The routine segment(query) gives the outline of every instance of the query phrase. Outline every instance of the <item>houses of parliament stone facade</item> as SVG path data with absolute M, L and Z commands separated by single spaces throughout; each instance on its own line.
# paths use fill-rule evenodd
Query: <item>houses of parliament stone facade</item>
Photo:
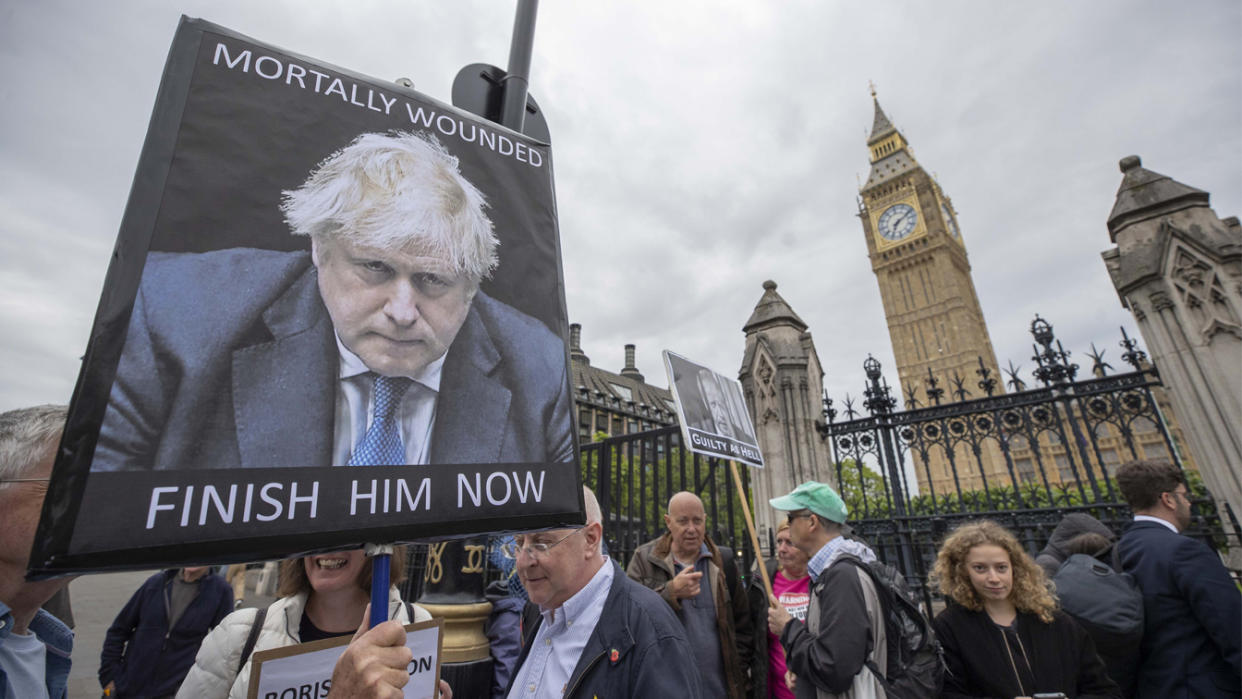
M 599 436 L 618 436 L 640 432 L 678 424 L 671 391 L 647 383 L 644 376 L 636 367 L 636 347 L 632 344 L 625 345 L 625 365 L 618 373 L 592 365 L 581 344 L 582 327 L 575 323 L 570 326 L 570 353 L 579 442 L 589 442 Z

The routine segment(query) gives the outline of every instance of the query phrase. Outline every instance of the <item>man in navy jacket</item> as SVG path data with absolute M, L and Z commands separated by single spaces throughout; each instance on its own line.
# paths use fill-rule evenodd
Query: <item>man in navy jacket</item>
M 517 573 L 531 601 L 524 611 L 521 630 L 523 643 L 506 696 L 520 699 L 653 698 L 699 699 L 703 695 L 694 655 L 681 624 L 661 596 L 627 577 L 621 567 L 601 553 L 602 528 L 600 507 L 591 489 L 583 487 L 586 523 L 581 529 L 562 529 L 522 534 L 515 537 Z
M 115 697 L 161 697 L 174 695 L 190 669 L 204 637 L 216 625 L 233 609 L 232 589 L 223 577 L 212 573 L 205 566 L 162 571 L 152 576 L 135 592 L 108 629 L 102 650 L 99 674 L 100 684 Z
M 1178 467 L 1167 462 L 1137 461 L 1120 466 L 1116 477 L 1123 495 L 1135 513 L 1134 521 L 1119 540 L 1119 551 L 1123 569 L 1134 577 L 1143 592 L 1145 620 L 1137 687 L 1139 699 L 1237 698 L 1242 695 L 1242 596 L 1216 553 L 1200 541 L 1181 535 L 1190 523 L 1190 505 L 1186 479 Z

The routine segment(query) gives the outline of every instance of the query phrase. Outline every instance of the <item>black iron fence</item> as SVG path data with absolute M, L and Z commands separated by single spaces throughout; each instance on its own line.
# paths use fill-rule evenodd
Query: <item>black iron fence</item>
M 1010 363 L 1009 394 L 998 394 L 998 382 L 980 359 L 975 399 L 962 376 L 949 377 L 955 402 L 941 404 L 945 392 L 936 377 L 928 375 L 920 401 L 918 385 L 904 388 L 907 410 L 899 412 L 877 361 L 870 357 L 863 365 L 868 381 L 864 393 L 863 418 L 848 397 L 844 403 L 847 420 L 839 423 L 832 399 L 825 398 L 825 422 L 819 430 L 831 449 L 837 477 L 851 511 L 854 530 L 882 559 L 899 567 L 930 606 L 933 595 L 924 585 L 939 545 L 946 534 L 963 521 L 988 517 L 1014 531 L 1032 555 L 1044 547 L 1055 525 L 1069 512 L 1087 512 L 1118 533 L 1132 518 L 1111 477 L 1116 465 L 1138 458 L 1166 458 L 1184 468 L 1181 446 L 1174 436 L 1154 394 L 1160 384 L 1158 373 L 1122 329 L 1122 357 L 1134 370 L 1112 375 L 1102 353 L 1092 348 L 1092 379 L 1076 380 L 1078 371 L 1047 322 L 1037 316 L 1030 329 L 1035 339 L 1035 388 L 1028 388 Z M 1224 521 L 1196 473 L 1190 472 L 1194 519 L 1187 533 L 1218 547 L 1238 544 L 1242 531 L 1226 505 Z
M 693 492 L 703 500 L 708 520 L 708 533 L 716 543 L 734 548 L 744 558 L 740 564 L 747 571 L 754 555 L 747 541 L 744 519 L 726 461 L 697 455 L 682 447 L 682 438 L 678 426 L 614 437 L 580 445 L 582 481 L 595 492 L 601 507 L 607 553 L 625 567 L 638 546 L 661 535 L 666 530 L 663 519 L 670 496 L 681 491 Z M 408 578 L 402 589 L 406 599 L 418 599 L 423 587 L 428 555 L 425 543 L 408 546 Z M 500 576 L 489 555 L 484 576 L 490 581 Z M 745 491 L 749 494 L 749 475 L 743 467 L 741 472 Z
M 638 546 L 661 535 L 666 530 L 663 519 L 670 496 L 681 491 L 693 492 L 703 500 L 708 521 L 709 534 L 715 542 L 743 552 L 747 569 L 754 553 L 743 545 L 747 538 L 744 519 L 726 461 L 701 456 L 683 448 L 680 427 L 672 427 L 608 438 L 581 446 L 583 482 L 593 489 L 600 503 L 608 553 L 624 566 Z M 742 467 L 743 488 L 749 495 L 749 473 Z
M 1183 449 L 1160 406 L 1158 373 L 1122 329 L 1122 358 L 1132 370 L 1116 374 L 1093 345 L 1091 378 L 1078 379 L 1078 367 L 1055 338 L 1049 323 L 1037 317 L 1030 330 L 1036 340 L 1032 388 L 1009 366 L 1008 394 L 999 392 L 997 378 L 981 363 L 972 386 L 961 376 L 948 377 L 954 401 L 948 403 L 936 377 L 905 389 L 906 410 L 900 412 L 874 358 L 864 364 L 867 380 L 861 414 L 847 397 L 841 422 L 831 400 L 825 399 L 825 422 L 818 427 L 832 454 L 836 479 L 849 506 L 854 535 L 873 547 L 880 558 L 899 567 L 928 606 L 937 595 L 925 585 L 938 548 L 947 533 L 964 521 L 988 517 L 1014 532 L 1032 555 L 1043 549 L 1060 519 L 1072 512 L 1088 513 L 1118 533 L 1133 517 L 1111 477 L 1116 466 L 1132 459 L 1162 457 L 1184 467 Z M 608 552 L 624 565 L 638 546 L 664 533 L 663 516 L 669 496 L 684 489 L 703 498 L 713 540 L 739 551 L 746 571 L 754 558 L 726 461 L 702 457 L 683 448 L 678 426 L 582 444 L 582 475 L 601 501 Z M 1218 548 L 1239 545 L 1242 529 L 1227 507 L 1222 515 L 1195 472 L 1189 471 L 1193 507 L 1190 534 Z M 762 541 L 759 556 L 772 556 L 771 541 Z M 741 469 L 748 499 L 750 474 Z
M 1037 317 L 1030 330 L 1036 340 L 1032 389 L 1009 364 L 1009 393 L 999 393 L 997 380 L 981 361 L 972 388 L 962 376 L 950 376 L 954 402 L 945 402 L 939 379 L 930 375 L 923 386 L 904 387 L 906 410 L 899 412 L 877 361 L 869 358 L 864 365 L 867 380 L 861 414 L 847 396 L 841 422 L 832 400 L 826 398 L 820 433 L 832 452 L 836 480 L 850 509 L 853 535 L 869 544 L 881 559 L 898 567 L 929 608 L 937 595 L 925 582 L 944 536 L 963 522 L 987 517 L 1013 531 L 1032 555 L 1042 550 L 1060 519 L 1073 512 L 1088 513 L 1115 532 L 1123 530 L 1133 517 L 1111 477 L 1116 466 L 1132 459 L 1164 457 L 1184 468 L 1183 450 L 1159 405 L 1159 375 L 1122 329 L 1122 358 L 1132 370 L 1116 374 L 1093 345 L 1091 378 L 1082 379 L 1048 323 Z M 612 437 L 581 445 L 582 481 L 594 490 L 601 506 L 607 552 L 624 566 L 640 545 L 663 534 L 667 501 L 676 492 L 687 490 L 703 498 L 712 539 L 737 551 L 746 572 L 754 558 L 727 461 L 700 456 L 683 447 L 679 426 Z M 1242 543 L 1242 527 L 1227 506 L 1220 512 L 1196 473 L 1187 471 L 1192 493 L 1192 523 L 1187 533 L 1219 549 Z M 427 555 L 423 547 L 411 547 L 409 591 L 416 599 Z M 743 489 L 751 500 L 748 469 L 742 468 Z M 774 555 L 770 539 L 757 555 Z

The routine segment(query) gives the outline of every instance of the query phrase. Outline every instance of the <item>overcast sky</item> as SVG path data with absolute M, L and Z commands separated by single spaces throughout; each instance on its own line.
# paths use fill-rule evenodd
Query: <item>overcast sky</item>
M 1117 160 L 1138 153 L 1144 166 L 1211 193 L 1219 216 L 1242 214 L 1242 5 L 1235 0 L 994 2 L 589 2 L 546 0 L 540 7 L 531 83 L 552 133 L 569 317 L 583 326 L 583 345 L 593 364 L 619 371 L 627 341 L 638 345 L 638 365 L 653 384 L 666 385 L 658 351 L 667 348 L 734 376 L 741 363 L 744 324 L 769 278 L 813 332 L 830 396 L 861 393 L 863 360 L 872 352 L 895 379 L 890 341 L 857 214 L 857 181 L 868 173 L 867 134 L 874 114 L 867 83 L 874 80 L 882 106 L 955 205 L 998 360 L 1031 369 L 1029 323 L 1040 312 L 1082 365 L 1092 340 L 1119 367 L 1118 326 L 1137 327 L 1118 301 L 1098 253 L 1110 246 L 1105 221 L 1121 179 Z M 411 78 L 418 90 L 447 103 L 453 76 L 468 63 L 507 64 L 513 2 L 83 2 L 8 0 L 0 8 L 0 365 L 0 410 L 70 399 L 170 43 L 181 13 L 208 19 L 260 41 L 381 79 Z

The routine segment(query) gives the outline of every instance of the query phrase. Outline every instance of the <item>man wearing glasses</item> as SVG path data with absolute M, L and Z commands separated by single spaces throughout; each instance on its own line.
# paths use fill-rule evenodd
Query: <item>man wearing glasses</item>
M 583 527 L 528 533 L 515 537 L 516 571 L 531 600 L 523 616 L 523 646 L 507 696 L 511 699 L 590 697 L 663 697 L 696 698 L 702 696 L 692 651 L 678 621 L 658 595 L 629 579 L 617 564 L 601 554 L 602 529 L 600 508 L 591 490 L 584 488 L 587 524 Z
M 66 694 L 73 634 L 64 624 L 39 607 L 72 580 L 67 577 L 38 581 L 25 581 L 29 557 L 67 411 L 65 406 L 46 405 L 0 413 L 0 697 L 46 697 L 58 699 Z
M 790 542 L 809 557 L 807 567 L 812 579 L 810 601 L 805 621 L 795 619 L 773 597 L 768 612 L 769 631 L 779 637 L 786 654 L 786 681 L 797 697 L 886 697 L 879 679 L 865 666 L 869 660 L 877 667 L 887 667 L 887 648 L 883 610 L 874 583 L 868 574 L 851 564 L 833 565 L 846 556 L 865 563 L 876 560 L 875 552 L 860 542 L 848 539 L 843 534 L 848 512 L 842 498 L 827 484 L 808 481 L 801 484 L 787 495 L 768 500 L 774 509 L 788 512 Z
M 1242 596 L 1216 553 L 1205 544 L 1181 534 L 1190 524 L 1191 512 L 1186 477 L 1179 467 L 1164 461 L 1133 461 L 1119 467 L 1116 477 L 1120 490 L 1134 512 L 1134 522 L 1126 529 L 1118 544 L 1123 569 L 1134 577 L 1144 595 L 1144 627 L 1136 695 L 1140 699 L 1163 697 L 1232 698 L 1242 696 Z

